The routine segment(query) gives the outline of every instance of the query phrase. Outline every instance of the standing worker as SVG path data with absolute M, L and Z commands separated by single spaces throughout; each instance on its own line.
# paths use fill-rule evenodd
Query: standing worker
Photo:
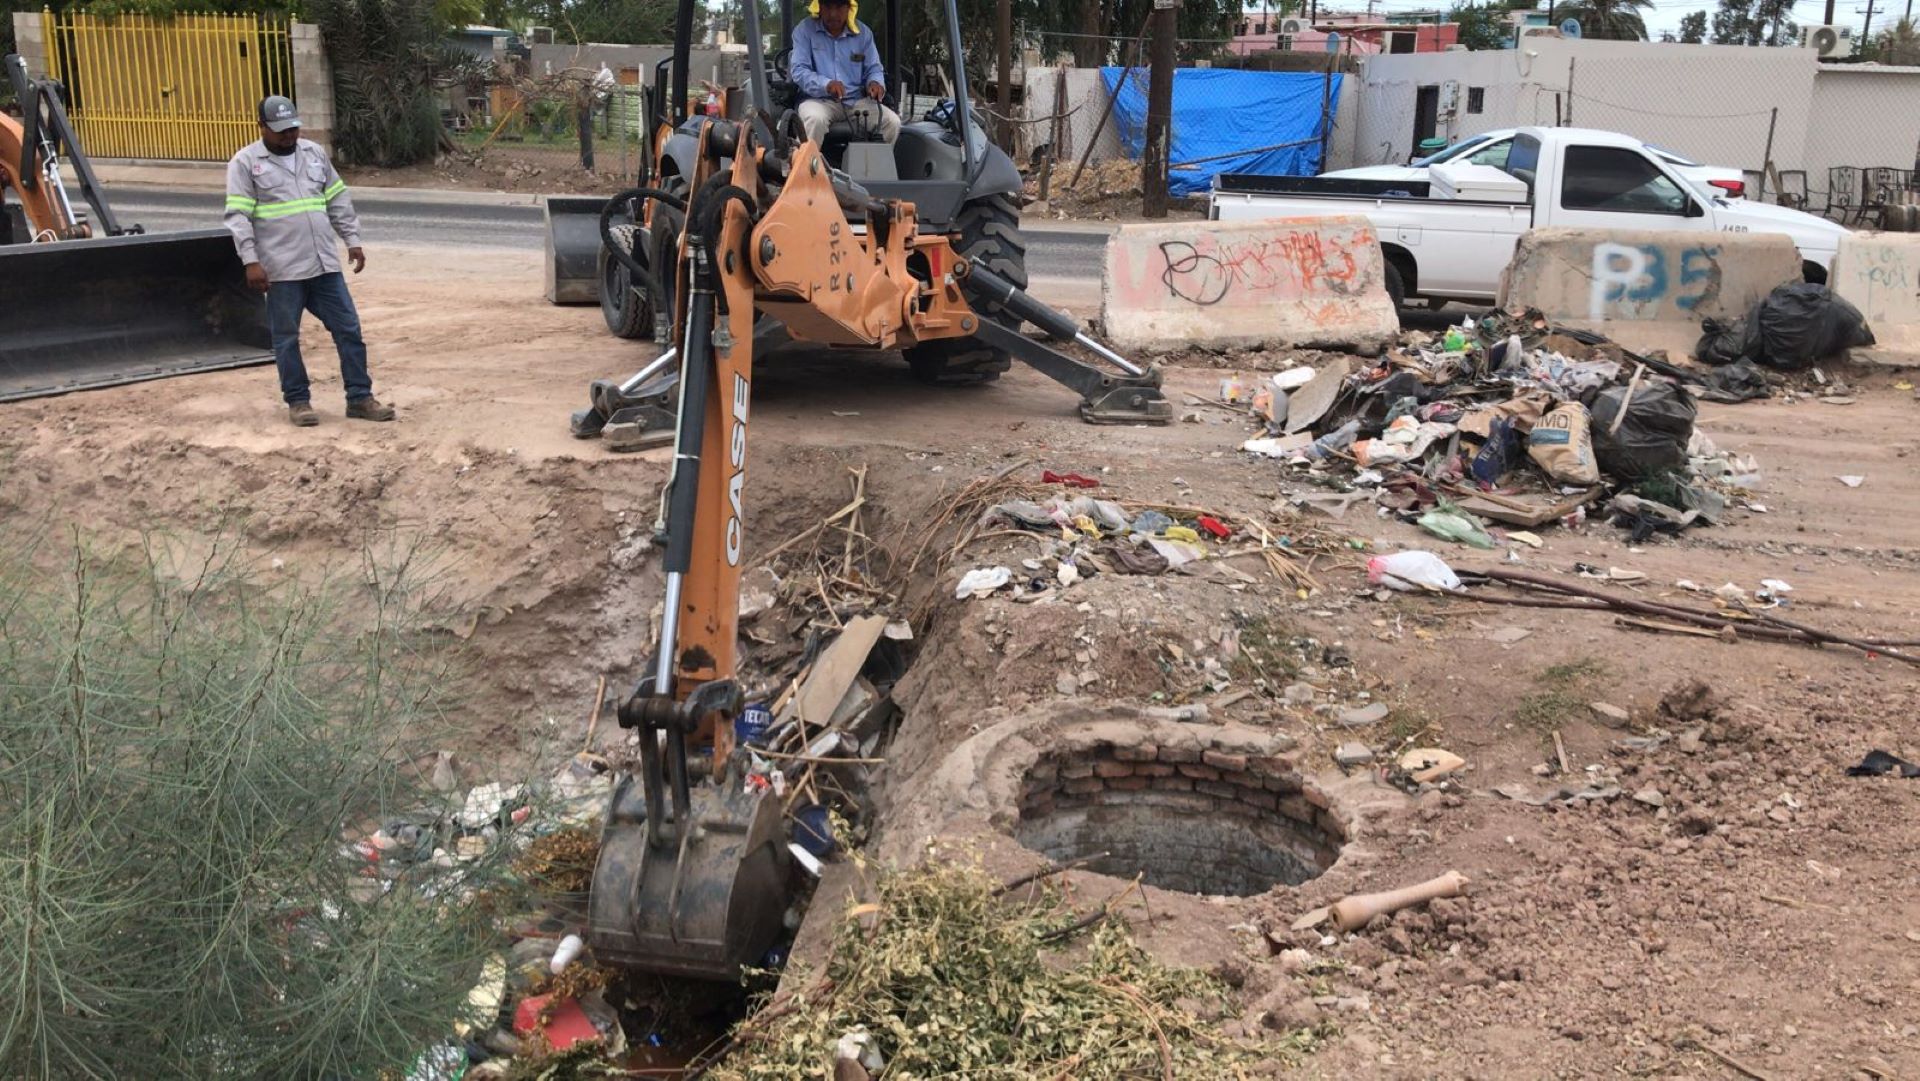
M 310 388 L 298 338 L 303 311 L 311 311 L 331 333 L 339 355 L 349 418 L 391 422 L 396 411 L 374 398 L 358 315 L 344 279 L 336 237 L 345 244 L 355 274 L 366 266 L 357 217 L 343 182 L 323 148 L 300 137 L 300 121 L 292 101 L 282 96 L 268 96 L 258 104 L 261 139 L 237 152 L 228 165 L 224 222 L 234 236 L 249 288 L 267 295 L 270 329 L 283 397 L 295 426 L 315 426 L 320 420 L 310 401 Z
M 899 115 L 881 102 L 885 94 L 885 73 L 871 31 L 856 21 L 850 0 L 816 0 L 817 15 L 804 20 L 792 31 L 789 71 L 805 98 L 796 109 L 807 139 L 821 146 L 832 122 L 849 120 L 852 113 L 862 114 L 869 124 L 877 124 L 881 140 L 891 145 L 897 138 L 902 124 Z

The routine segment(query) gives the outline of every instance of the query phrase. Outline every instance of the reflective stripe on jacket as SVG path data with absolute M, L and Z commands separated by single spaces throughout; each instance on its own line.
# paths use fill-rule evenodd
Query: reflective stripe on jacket
M 302 280 L 341 270 L 340 241 L 350 248 L 360 244 L 358 220 L 344 182 L 338 175 L 323 147 L 302 138 L 291 155 L 274 155 L 259 140 L 240 150 L 228 164 L 224 223 L 235 238 L 236 248 L 243 263 L 260 262 L 270 281 Z

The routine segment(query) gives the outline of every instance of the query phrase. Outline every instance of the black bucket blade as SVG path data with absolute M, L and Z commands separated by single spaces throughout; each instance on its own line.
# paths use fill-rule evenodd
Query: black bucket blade
M 723 787 L 705 783 L 693 785 L 690 822 L 683 844 L 673 841 L 655 848 L 649 841 L 640 778 L 622 773 L 611 798 L 589 900 L 589 940 L 597 961 L 661 975 L 737 983 L 744 967 L 759 965 L 782 931 L 787 907 L 790 860 L 781 800 L 766 791 L 748 791 L 737 779 Z
M 273 358 L 264 296 L 248 291 L 231 235 L 223 229 L 0 246 L 0 401 L 23 399 L 204 371 L 267 363 Z
M 545 247 L 544 266 L 547 299 L 555 305 L 599 303 L 600 274 L 598 258 L 602 243 L 599 228 L 599 218 L 607 203 L 606 197 L 550 196 L 544 200 Z

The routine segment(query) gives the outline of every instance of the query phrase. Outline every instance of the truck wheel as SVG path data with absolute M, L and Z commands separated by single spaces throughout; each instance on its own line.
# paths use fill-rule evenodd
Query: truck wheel
M 1386 262 L 1384 278 L 1386 290 L 1396 311 L 1405 307 L 1406 300 L 1404 282 L 1399 269 L 1391 262 Z
M 1024 289 L 1029 281 L 1025 266 L 1026 242 L 1019 230 L 1019 212 L 1012 194 L 993 194 L 965 203 L 954 226 L 959 235 L 958 254 L 972 262 L 977 262 Z M 1011 368 L 1013 358 L 1005 351 L 990 347 L 973 338 L 933 340 L 907 349 L 904 355 L 916 380 L 933 385 L 958 386 L 990 382 Z M 982 307 L 978 314 L 1017 330 L 1021 321 L 996 304 Z

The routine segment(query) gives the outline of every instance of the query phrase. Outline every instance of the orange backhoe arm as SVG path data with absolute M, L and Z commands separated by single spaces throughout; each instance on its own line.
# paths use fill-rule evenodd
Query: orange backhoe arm
M 90 234 L 85 223 L 73 221 L 62 190 L 49 183 L 42 171 L 43 165 L 37 154 L 29 158 L 25 153 L 25 135 L 21 124 L 10 116 L 0 113 L 0 192 L 11 190 L 20 202 L 31 233 L 29 240 L 71 239 L 83 238 Z M 23 159 L 29 160 L 31 180 L 18 175 Z

